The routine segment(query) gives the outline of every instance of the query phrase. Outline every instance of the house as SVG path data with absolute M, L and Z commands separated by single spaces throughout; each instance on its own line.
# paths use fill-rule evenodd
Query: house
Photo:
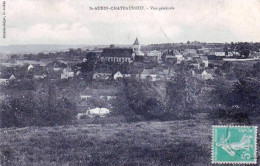
M 53 61 L 47 64 L 46 67 L 46 68 L 51 69 L 55 71 L 61 71 L 62 69 L 67 67 L 67 64 L 61 62 L 57 60 L 56 60 L 54 61 Z
M 87 58 L 85 58 L 84 57 L 83 62 L 87 62 Z
M 123 78 L 123 73 L 122 75 L 120 71 L 119 71 L 115 73 L 113 77 L 115 81 L 116 80 L 122 78 Z
M 137 74 L 136 72 L 135 74 L 133 70 L 128 70 L 130 71 L 126 71 L 126 73 L 122 72 L 119 71 L 115 73 L 113 77 L 115 81 L 116 80 L 122 78 L 127 78 L 136 77 L 136 73 Z
M 179 64 L 184 60 L 184 56 L 182 54 L 178 54 L 174 56 L 177 58 L 177 64 Z
M 144 62 L 147 63 L 154 63 L 158 61 L 158 57 L 156 56 L 151 56 L 145 55 L 144 58 Z
M 11 77 L 8 73 L 7 75 L 2 75 L 1 73 L 0 84 L 1 85 L 6 85 L 11 81 L 15 80 L 16 78 L 12 73 Z
M 184 56 L 185 60 L 188 60 L 189 61 L 193 59 L 193 57 L 191 53 L 189 53 Z
M 140 73 L 142 73 L 143 69 L 143 66 L 139 65 L 135 63 L 136 64 L 132 66 L 127 69 L 126 73 L 122 73 L 125 79 L 126 78 L 134 78 L 139 77 Z
M 28 71 L 34 68 L 34 66 L 30 64 L 27 68 Z
M 205 67 L 208 67 L 209 62 L 207 56 L 200 56 L 200 58 L 205 65 Z
M 234 52 L 228 52 L 228 55 L 226 56 L 231 57 L 236 56 L 240 56 L 239 52 L 232 51 Z
M 196 53 L 198 52 L 194 49 L 185 49 L 183 52 L 184 59 L 190 61 L 188 60 L 193 60 L 194 58 L 198 58 L 199 56 L 200 55 Z
M 198 59 L 196 60 L 198 65 L 197 64 L 198 69 L 204 69 L 206 67 L 204 62 L 200 59 Z
M 218 57 L 225 57 L 226 56 L 225 52 L 215 52 L 215 55 Z
M 80 93 L 80 97 L 81 101 L 88 101 L 90 99 L 95 99 L 108 100 L 116 98 L 116 90 L 106 89 L 100 89 L 86 88 L 85 90 Z
M 199 54 L 195 53 L 187 53 L 185 54 L 184 55 L 184 59 L 188 61 L 193 60 L 194 58 L 196 58 L 194 59 L 199 58 Z
M 80 95 L 81 100 L 84 101 L 84 100 L 87 101 L 93 97 L 90 95 Z
M 140 74 L 140 78 L 143 79 L 148 79 L 152 81 L 160 80 L 161 74 L 160 76 L 159 72 L 153 69 L 144 69 L 142 73 Z
M 32 70 L 34 80 L 35 79 L 43 79 L 47 77 L 48 73 L 44 67 L 40 66 L 36 65 L 38 66 L 35 66 Z
M 9 80 L 15 80 L 17 78 L 13 75 L 12 74 L 9 78 Z
M 183 55 L 186 56 L 188 54 L 197 54 L 197 51 L 194 49 L 186 49 L 183 51 Z
M 9 79 L 4 78 L 0 78 L 0 85 L 7 85 L 9 81 Z
M 260 59 L 260 52 L 255 52 L 249 55 L 251 56 L 248 57 L 255 59 Z
M 201 75 L 202 79 L 209 80 L 210 79 L 214 79 L 213 75 L 214 77 L 214 70 L 212 69 L 205 69 L 202 73 Z
M 105 68 L 101 68 L 97 69 L 94 71 L 93 78 L 95 80 L 108 80 L 112 77 L 112 73 L 109 69 Z
M 72 69 L 70 68 L 67 68 L 63 69 L 63 70 L 61 74 L 61 79 L 66 79 L 74 77 L 74 73 Z
M 203 47 L 200 49 L 198 49 L 198 53 L 201 54 L 206 54 L 211 51 L 209 50 L 211 49 Z
M 162 54 L 161 51 L 153 50 L 154 51 L 150 51 L 147 53 L 147 57 L 154 57 L 154 59 L 156 59 L 158 61 L 162 60 L 161 59 Z

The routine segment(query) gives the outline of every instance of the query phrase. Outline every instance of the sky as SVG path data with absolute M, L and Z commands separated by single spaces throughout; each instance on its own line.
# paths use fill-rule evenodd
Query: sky
M 132 44 L 137 36 L 141 44 L 172 43 L 192 41 L 211 42 L 260 42 L 260 0 L 5 0 L 6 4 L 6 39 L 2 38 L 3 25 L 0 25 L 0 45 L 47 44 L 64 44 L 75 45 L 84 44 L 88 45 L 127 44 Z M 122 10 L 120 11 L 93 11 L 88 8 L 94 6 L 143 6 L 148 9 L 152 6 L 157 7 L 174 7 L 174 10 L 157 11 L 159 10 L 131 11 Z M 2 4 L 4 0 L 0 0 L 1 4 L 0 20 L 4 19 L 2 13 L 3 9 Z

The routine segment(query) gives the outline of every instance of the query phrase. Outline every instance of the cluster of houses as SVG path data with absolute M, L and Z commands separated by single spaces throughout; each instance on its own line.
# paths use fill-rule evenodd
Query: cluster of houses
M 80 73 L 75 73 L 72 69 L 71 65 L 64 61 L 51 61 L 48 63 L 41 62 L 39 63 L 34 63 L 34 61 L 24 61 L 26 62 L 20 64 L 19 62 L 14 65 L 10 65 L 9 63 L 1 63 L 0 65 L 1 69 L 0 78 L 0 84 L 5 84 L 5 85 L 12 80 L 29 79 L 33 79 L 38 80 L 47 78 L 52 79 L 66 79 L 73 78 L 75 74 L 79 74 Z
M 143 52 L 141 50 L 141 46 L 137 38 L 136 39 L 131 48 L 122 48 L 112 45 L 108 48 L 99 49 L 98 52 L 92 51 L 98 60 L 95 63 L 95 67 L 92 73 L 92 80 L 118 80 L 124 78 L 148 79 L 152 81 L 167 79 L 174 75 L 174 71 L 170 69 L 173 64 L 179 64 L 183 61 L 187 62 L 193 67 L 192 74 L 197 77 L 203 79 L 214 79 L 214 71 L 216 68 L 209 67 L 210 61 L 216 60 L 231 61 L 233 57 L 238 57 L 239 53 L 234 51 L 232 52 L 227 52 L 222 49 L 224 48 L 209 48 L 203 47 L 199 49 L 169 49 L 162 51 L 154 50 L 150 50 Z M 18 66 L 22 66 L 26 68 L 25 72 L 29 73 L 27 76 L 34 79 L 42 79 L 46 78 L 53 79 L 70 79 L 80 75 L 81 71 L 74 68 L 75 64 L 83 63 L 88 61 L 87 57 L 82 59 L 71 60 L 65 59 L 58 59 L 46 61 L 40 61 L 24 60 L 5 63 L 1 62 L 0 67 L 7 68 L 14 68 Z M 0 84 L 7 84 L 10 80 L 19 79 L 19 76 L 12 72 L 7 74 L 0 73 Z M 125 70 L 111 70 L 111 68 L 96 64 L 108 64 L 110 63 L 116 64 L 132 66 L 132 68 Z M 260 59 L 260 52 L 252 52 L 247 60 L 252 60 Z
M 136 67 L 140 70 L 132 70 L 112 71 L 107 67 L 101 67 L 94 70 L 93 76 L 93 80 L 112 80 L 110 79 L 118 80 L 123 78 L 127 78 L 148 79 L 151 81 L 155 81 L 165 79 L 170 79 L 174 75 L 174 71 L 170 67 L 171 65 L 176 63 L 179 64 L 183 61 L 189 62 L 188 63 L 195 68 L 191 71 L 193 75 L 199 78 L 204 79 L 214 79 L 214 69 L 209 69 L 209 62 L 208 55 L 213 53 L 213 51 L 211 50 L 202 49 L 198 50 L 194 49 L 187 49 L 183 50 L 169 49 L 164 53 L 160 51 L 154 50 L 143 53 L 141 50 L 141 46 L 137 38 L 131 48 L 118 48 L 112 47 L 104 49 L 99 58 L 100 63 L 112 62 L 118 64 L 122 64 L 126 63 L 130 65 L 139 63 L 144 64 L 141 68 Z M 225 52 L 221 52 L 216 50 L 214 53 L 214 56 L 225 56 Z M 156 65 L 146 68 L 145 64 L 149 64 L 154 62 Z

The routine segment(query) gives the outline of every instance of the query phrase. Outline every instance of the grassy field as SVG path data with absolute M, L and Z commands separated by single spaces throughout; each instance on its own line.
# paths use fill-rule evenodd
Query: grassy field
M 1 129 L 0 132 L 1 165 L 37 166 L 48 165 L 77 166 L 84 165 L 199 165 L 211 165 L 211 127 L 213 123 L 200 116 L 190 120 L 177 121 L 159 122 L 118 123 L 100 124 L 82 124 L 65 126 L 47 127 L 29 127 L 17 129 Z

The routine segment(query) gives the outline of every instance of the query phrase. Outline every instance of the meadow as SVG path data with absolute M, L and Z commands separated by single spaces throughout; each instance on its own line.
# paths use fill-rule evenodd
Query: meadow
M 4 128 L 0 130 L 1 165 L 38 166 L 47 165 L 53 166 L 60 165 L 65 166 L 102 165 L 179 165 L 211 165 L 211 150 L 212 128 L 213 122 L 207 119 L 205 114 L 200 114 L 189 120 L 181 120 L 161 122 L 114 123 L 90 124 L 79 124 L 49 127 Z

